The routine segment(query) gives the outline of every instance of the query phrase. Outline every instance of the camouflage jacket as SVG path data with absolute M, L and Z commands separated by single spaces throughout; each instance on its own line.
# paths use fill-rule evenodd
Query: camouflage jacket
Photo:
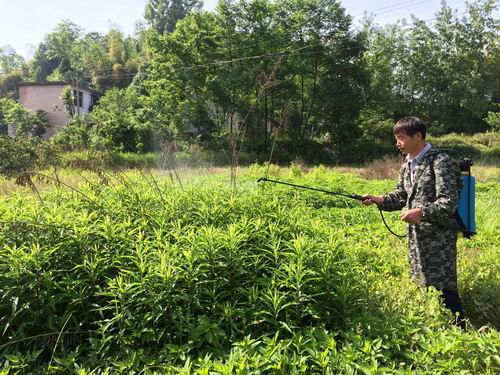
M 423 215 L 420 224 L 407 225 L 410 268 L 412 278 L 425 286 L 433 286 L 439 289 L 456 289 L 456 253 L 457 227 L 455 215 L 459 199 L 459 193 L 460 169 L 457 161 L 436 149 L 430 148 L 418 163 L 412 178 L 410 176 L 410 168 L 405 161 L 400 170 L 400 176 L 395 191 L 384 195 L 384 201 L 379 207 L 383 210 L 390 211 L 402 209 L 422 208 Z

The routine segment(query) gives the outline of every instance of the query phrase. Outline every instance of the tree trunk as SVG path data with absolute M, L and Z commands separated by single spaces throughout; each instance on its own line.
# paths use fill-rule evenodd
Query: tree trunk
M 265 95 L 264 112 L 264 142 L 265 146 L 267 143 L 267 138 L 268 128 L 267 130 L 268 122 L 268 96 L 267 91 Z
M 307 129 L 308 124 L 311 114 L 316 96 L 317 87 L 318 67 L 318 56 L 316 56 L 315 61 L 315 66 L 313 82 L 313 87 L 311 95 L 311 98 L 308 110 L 308 112 L 305 118 L 304 129 Z M 313 131 L 311 131 L 310 136 L 312 136 Z

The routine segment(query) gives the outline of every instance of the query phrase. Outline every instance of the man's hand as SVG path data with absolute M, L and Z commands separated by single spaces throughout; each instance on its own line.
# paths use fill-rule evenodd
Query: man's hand
M 416 209 L 411 209 L 401 213 L 400 218 L 401 220 L 406 222 L 410 224 L 419 224 L 421 220 L 423 214 L 421 208 L 414 208 Z
M 370 205 L 374 203 L 378 205 L 381 205 L 379 204 L 383 203 L 383 198 L 382 196 L 367 195 L 363 196 L 364 200 L 361 202 L 365 205 Z

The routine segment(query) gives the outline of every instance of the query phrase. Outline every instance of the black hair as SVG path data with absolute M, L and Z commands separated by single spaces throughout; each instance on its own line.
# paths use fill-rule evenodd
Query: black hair
M 420 132 L 422 135 L 422 139 L 426 138 L 426 126 L 425 122 L 420 119 L 416 117 L 408 116 L 409 117 L 404 117 L 398 120 L 393 129 L 393 133 L 395 134 L 403 133 L 411 137 L 413 137 L 416 133 Z

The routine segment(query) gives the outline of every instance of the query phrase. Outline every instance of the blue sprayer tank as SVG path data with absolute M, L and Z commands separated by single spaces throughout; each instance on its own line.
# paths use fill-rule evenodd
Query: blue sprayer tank
M 462 173 L 462 187 L 460 195 L 459 204 L 457 211 L 457 222 L 460 230 L 466 238 L 469 238 L 476 233 L 475 212 L 475 178 L 470 173 L 470 168 L 473 163 L 471 159 L 464 159 L 460 161 L 460 166 Z

